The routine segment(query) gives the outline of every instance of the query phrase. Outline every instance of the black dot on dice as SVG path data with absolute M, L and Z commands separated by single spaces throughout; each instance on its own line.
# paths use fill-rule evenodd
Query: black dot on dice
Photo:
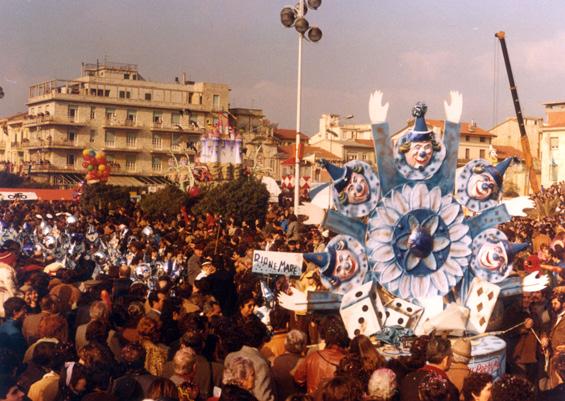
M 390 316 L 390 312 L 389 311 L 385 311 L 387 312 L 385 313 L 387 318 Z
M 402 304 L 399 302 L 397 302 L 396 305 L 398 308 L 402 307 Z
M 401 325 L 404 321 L 404 319 L 403 318 L 399 318 L 398 320 L 398 324 Z
M 359 325 L 360 324 L 363 324 L 365 321 L 366 320 L 362 317 L 361 316 L 358 320 Z
M 356 336 L 360 334 L 360 330 L 359 329 L 355 329 L 357 330 L 354 330 L 354 335 Z
M 362 311 L 364 312 L 367 312 L 368 311 L 368 307 L 369 306 L 365 305 L 362 307 Z
M 360 297 L 364 294 L 360 291 L 359 291 L 358 292 L 357 291 L 355 295 L 356 297 Z
M 408 312 L 412 312 L 412 308 L 410 307 L 408 307 L 407 310 Z

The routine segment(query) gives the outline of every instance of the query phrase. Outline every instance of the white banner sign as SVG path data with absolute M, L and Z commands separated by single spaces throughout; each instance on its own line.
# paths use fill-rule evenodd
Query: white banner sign
M 34 192 L 13 192 L 4 191 L 0 192 L 0 200 L 10 201 L 17 200 L 37 200 L 38 198 L 36 193 Z
M 298 253 L 278 252 L 255 250 L 253 256 L 253 262 L 252 271 L 256 273 L 267 274 L 293 276 L 300 276 L 302 271 L 303 257 L 302 253 Z

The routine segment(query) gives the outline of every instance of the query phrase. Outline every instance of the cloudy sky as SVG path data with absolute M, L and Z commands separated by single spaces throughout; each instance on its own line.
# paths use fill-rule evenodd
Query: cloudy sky
M 453 88 L 464 94 L 463 120 L 476 120 L 481 127 L 488 129 L 514 113 L 499 43 L 494 37 L 495 32 L 505 30 L 511 59 L 524 114 L 543 116 L 543 102 L 565 99 L 565 2 L 550 0 L 419 0 L 324 0 L 321 8 L 306 15 L 312 25 L 318 25 L 323 31 L 323 39 L 317 44 L 305 43 L 303 59 L 303 131 L 315 134 L 321 113 L 355 114 L 354 123 L 368 123 L 367 100 L 371 90 L 381 89 L 390 103 L 389 118 L 393 129 L 399 128 L 409 116 L 411 107 L 418 99 L 428 103 L 430 117 L 443 118 L 442 102 Z M 269 119 L 286 128 L 293 128 L 295 124 L 297 33 L 280 25 L 280 7 L 292 2 L 282 0 L 0 0 L 0 83 L 6 95 L 0 102 L 0 117 L 24 110 L 28 88 L 31 84 L 55 78 L 70 79 L 79 76 L 81 61 L 93 62 L 97 59 L 138 64 L 143 76 L 151 80 L 171 81 L 185 71 L 191 80 L 221 82 L 231 85 L 231 106 L 262 108 Z

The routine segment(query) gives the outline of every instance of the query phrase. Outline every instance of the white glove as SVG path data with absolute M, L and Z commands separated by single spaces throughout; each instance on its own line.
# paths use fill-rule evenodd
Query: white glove
M 382 123 L 386 121 L 389 105 L 388 101 L 385 105 L 382 104 L 383 92 L 378 90 L 370 95 L 369 104 L 369 113 L 370 119 L 372 124 Z
M 530 209 L 535 208 L 535 202 L 527 196 L 522 196 L 510 199 L 501 201 L 505 205 L 508 212 L 511 216 L 520 216 L 524 217 L 528 215 L 526 215 L 523 210 L 526 209 Z
M 459 123 L 461 118 L 462 112 L 463 102 L 463 98 L 461 93 L 457 91 L 450 91 L 450 97 L 451 103 L 449 104 L 444 100 L 444 108 L 447 120 L 454 123 Z
M 311 203 L 306 202 L 302 205 L 299 205 L 297 209 L 297 214 L 306 216 L 309 218 L 303 223 L 308 225 L 312 224 L 313 225 L 317 225 L 321 224 L 324 220 L 325 216 L 325 210 Z
M 533 272 L 528 275 L 522 279 L 522 292 L 533 292 L 540 291 L 546 288 L 549 283 L 549 279 L 547 275 L 542 275 L 537 277 L 538 272 Z
M 307 296 L 306 292 L 303 292 L 294 287 L 290 287 L 291 295 L 281 292 L 278 295 L 278 302 L 280 306 L 286 309 L 291 310 L 297 312 L 307 312 Z

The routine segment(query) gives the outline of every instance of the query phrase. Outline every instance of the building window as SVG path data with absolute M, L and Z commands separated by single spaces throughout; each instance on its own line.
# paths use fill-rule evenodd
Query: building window
M 182 136 L 173 134 L 172 138 L 171 139 L 171 149 L 175 151 L 176 151 L 180 150 L 181 138 L 181 137 Z
M 125 99 L 124 98 L 130 99 L 131 95 L 130 91 L 119 91 L 119 98 Z
M 189 118 L 189 120 L 191 127 L 196 129 L 199 128 L 198 118 L 197 115 L 193 114 L 191 114 Z
M 470 136 L 468 135 L 465 136 L 465 141 L 468 142 L 470 142 Z
M 160 172 L 162 168 L 162 166 L 161 159 L 155 156 L 153 156 L 152 159 L 152 170 L 156 172 Z
M 92 96 L 96 96 L 97 94 L 97 89 L 95 88 L 91 88 L 90 91 L 90 95 Z
M 109 97 L 110 95 L 110 90 L 105 90 L 105 94 L 104 95 L 105 97 Z
M 108 147 L 114 147 L 115 145 L 115 137 L 114 133 L 110 131 L 106 131 L 105 134 L 105 146 Z
M 154 126 L 160 126 L 162 123 L 162 112 L 154 111 L 153 114 L 153 122 Z
M 161 149 L 162 145 L 162 138 L 158 135 L 157 134 L 153 134 L 152 139 L 152 144 L 154 148 Z
M 72 131 L 68 131 L 67 134 L 67 142 L 72 144 L 76 144 L 75 143 L 77 137 L 76 132 Z
M 96 130 L 92 129 L 91 128 L 89 135 L 89 141 L 90 143 L 94 143 L 95 142 Z
M 219 121 L 218 117 L 214 116 L 212 122 L 213 126 L 217 126 L 219 122 Z
M 479 152 L 479 157 L 483 159 L 485 158 L 485 151 L 484 149 L 480 149 Z
M 128 73 L 124 73 L 124 79 L 126 79 L 126 80 L 130 79 L 130 74 Z
M 151 97 L 151 93 L 145 93 L 145 100 L 147 101 L 151 101 L 152 95 Z
M 348 158 L 347 156 L 348 161 L 355 160 L 357 160 L 358 157 L 357 154 L 348 154 Z
M 219 110 L 220 108 L 220 96 L 218 95 L 213 95 L 213 107 L 215 110 Z
M 69 121 L 73 122 L 77 121 L 78 117 L 78 106 L 74 105 L 69 105 L 68 108 L 68 117 Z
M 126 143 L 128 147 L 135 147 L 137 138 L 136 134 L 131 132 L 128 132 L 126 139 Z
M 96 107 L 92 106 L 90 108 L 90 118 L 91 120 L 95 119 L 96 115 Z
M 171 124 L 173 127 L 177 125 L 180 125 L 180 113 L 174 112 L 171 115 Z
M 470 160 L 470 150 L 471 149 L 467 148 L 465 150 L 465 160 Z
M 67 166 L 72 167 L 74 167 L 75 163 L 75 155 L 73 154 L 67 154 L 66 161 Z
M 136 119 L 136 110 L 127 110 L 126 123 L 126 125 L 131 126 L 135 125 Z
M 115 109 L 113 108 L 106 108 L 105 111 L 105 119 L 109 121 L 110 120 L 112 120 L 115 116 Z
M 479 140 L 482 144 L 483 143 L 486 141 L 486 138 L 482 136 L 479 138 Z
M 365 153 L 364 152 L 361 156 L 362 160 L 365 161 L 367 160 L 367 154 Z
M 136 157 L 134 156 L 127 156 L 126 159 L 126 170 L 131 171 L 135 171 L 136 169 Z

